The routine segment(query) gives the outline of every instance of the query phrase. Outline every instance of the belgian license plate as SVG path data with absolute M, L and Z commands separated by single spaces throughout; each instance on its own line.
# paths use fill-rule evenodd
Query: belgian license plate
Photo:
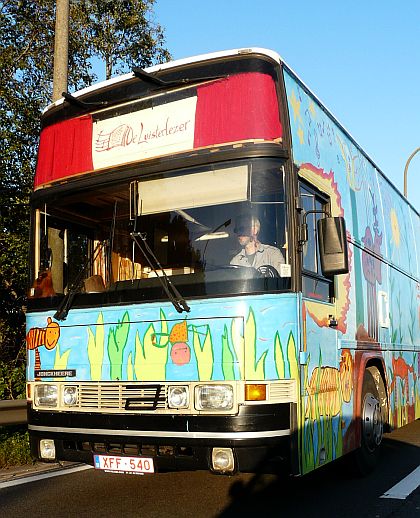
M 154 473 L 154 465 L 153 458 L 143 457 L 128 457 L 104 455 L 94 455 L 94 468 L 110 472 L 127 473 L 137 473 L 141 474 L 148 473 Z

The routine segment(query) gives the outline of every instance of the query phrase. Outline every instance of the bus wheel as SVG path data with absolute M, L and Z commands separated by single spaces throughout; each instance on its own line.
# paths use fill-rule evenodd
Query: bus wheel
M 381 379 L 381 375 L 376 367 L 370 367 L 365 370 L 363 382 L 361 406 L 361 416 L 360 420 L 361 432 L 361 446 L 356 452 L 355 458 L 357 471 L 359 475 L 366 475 L 374 469 L 378 461 L 380 452 L 380 447 L 383 437 L 384 423 L 378 385 Z

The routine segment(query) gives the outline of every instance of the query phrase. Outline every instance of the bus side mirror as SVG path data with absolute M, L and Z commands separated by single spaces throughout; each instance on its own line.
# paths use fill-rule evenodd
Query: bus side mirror
M 344 274 L 349 272 L 348 257 L 348 253 L 345 222 L 343 217 L 326 217 L 318 220 L 317 225 L 318 242 L 320 255 L 321 266 L 322 272 L 324 276 L 331 276 L 339 274 Z

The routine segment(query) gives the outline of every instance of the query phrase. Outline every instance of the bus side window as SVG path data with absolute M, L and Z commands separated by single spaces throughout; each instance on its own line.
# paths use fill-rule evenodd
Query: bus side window
M 325 277 L 322 274 L 318 246 L 316 227 L 317 221 L 324 215 L 311 213 L 307 215 L 306 222 L 308 226 L 308 241 L 303 245 L 302 258 L 302 288 L 303 296 L 322 301 L 331 302 L 333 298 L 333 280 Z M 300 202 L 305 213 L 311 211 L 327 211 L 329 203 L 328 197 L 324 195 L 314 188 L 305 183 L 300 182 L 299 186 Z

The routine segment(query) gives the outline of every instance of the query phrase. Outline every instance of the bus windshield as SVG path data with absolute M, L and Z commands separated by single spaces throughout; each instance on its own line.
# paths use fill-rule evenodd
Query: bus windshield
M 64 194 L 36 209 L 35 264 L 36 277 L 31 294 L 32 298 L 44 298 L 74 290 L 84 293 L 120 293 L 124 289 L 136 293 L 129 295 L 137 300 L 155 300 L 164 298 L 160 277 L 166 275 L 185 297 L 289 289 L 291 284 L 288 251 L 287 215 L 284 185 L 284 174 L 281 161 L 273 159 L 252 159 L 197 167 L 185 170 L 138 178 L 112 185 L 101 184 L 89 189 Z

